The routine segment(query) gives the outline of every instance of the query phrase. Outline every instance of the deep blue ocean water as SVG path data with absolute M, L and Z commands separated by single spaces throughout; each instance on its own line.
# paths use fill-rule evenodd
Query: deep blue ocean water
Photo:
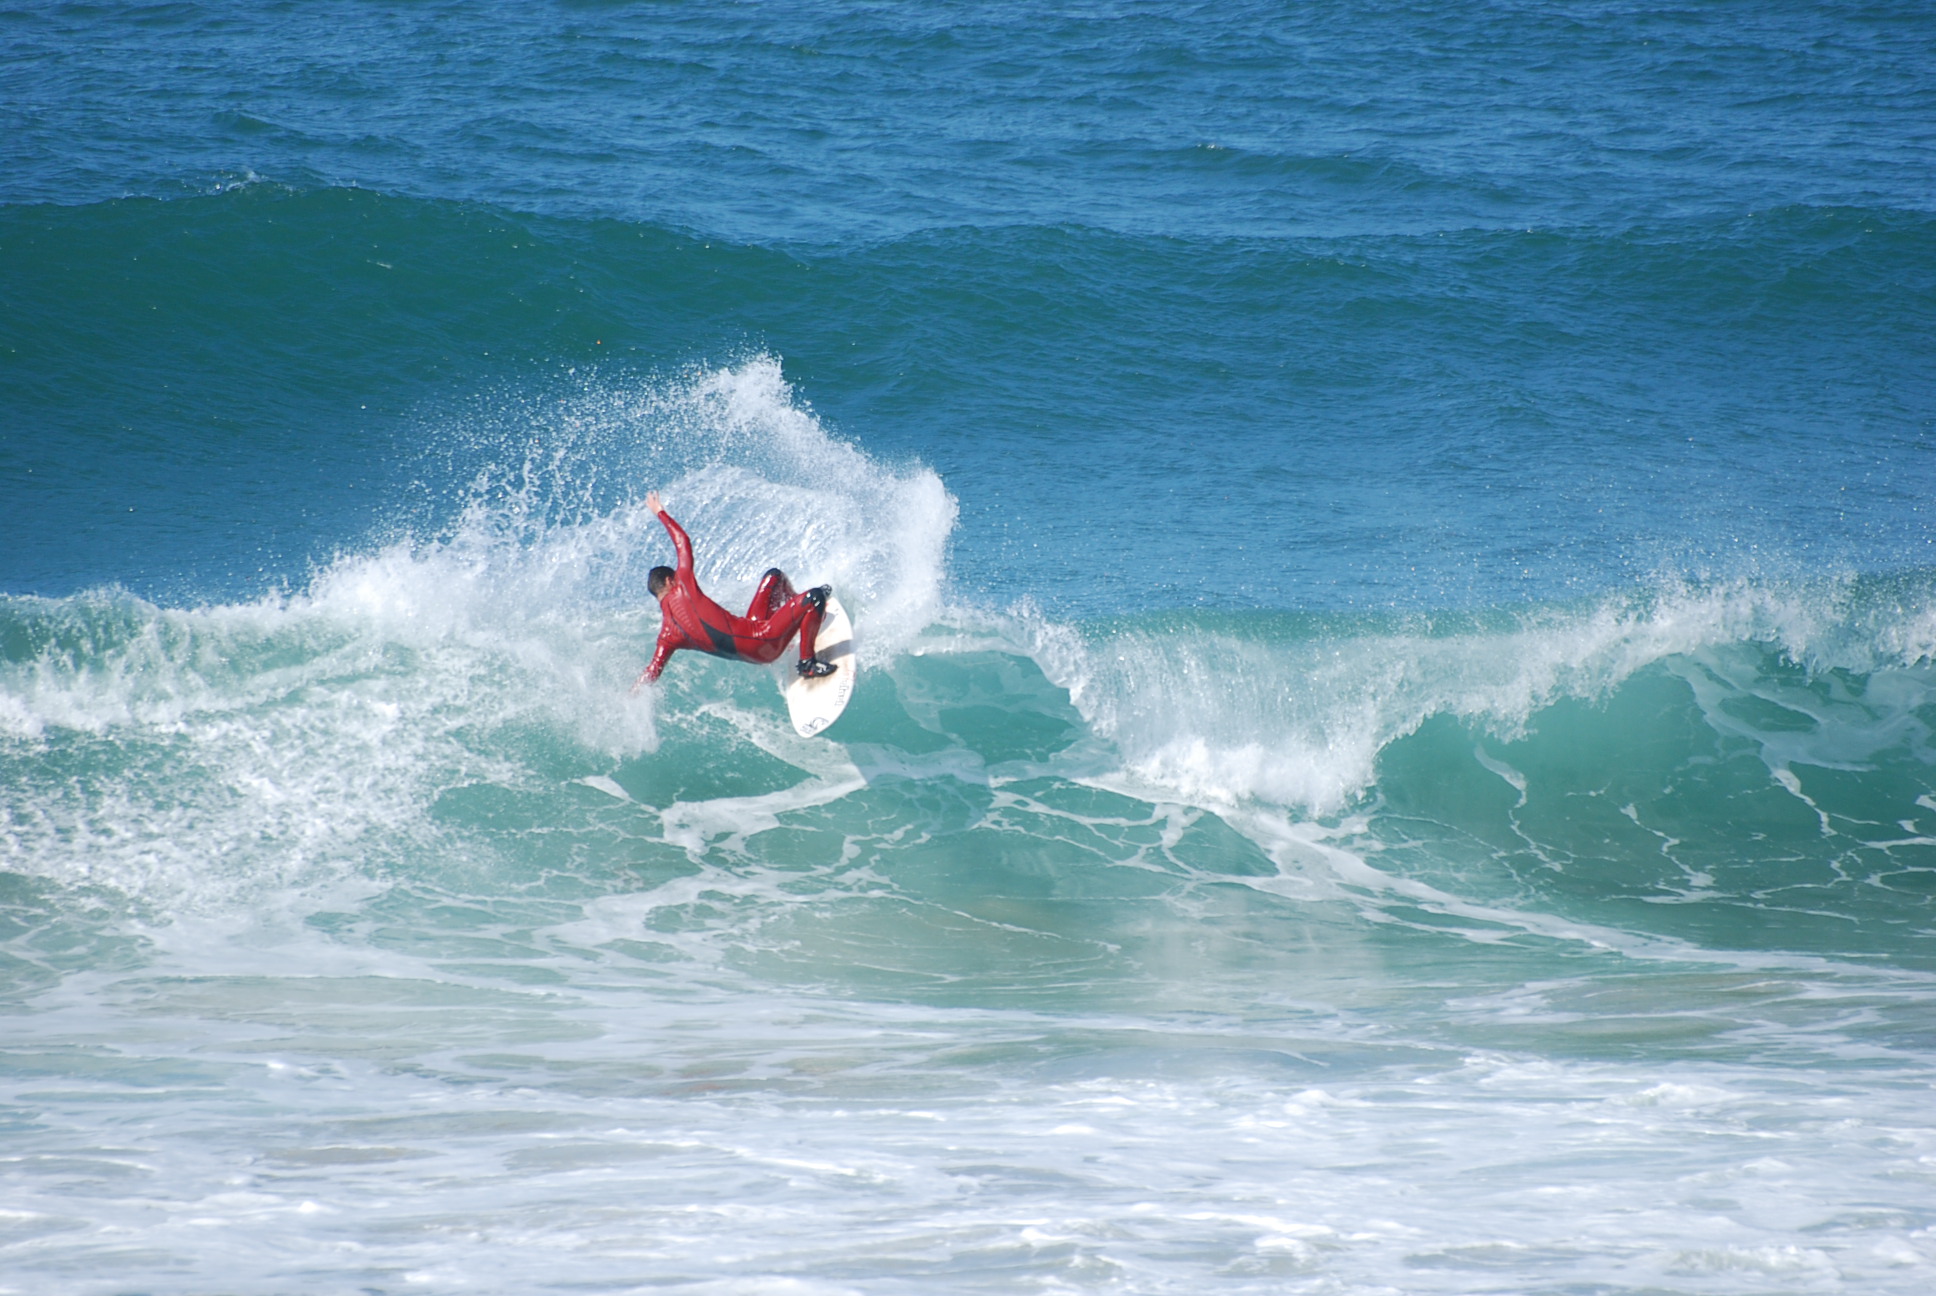
M 695 1292 L 1923 1293 L 1936 1273 L 1936 16 L 1896 4 L 338 4 L 0 4 L 0 1293 Z M 680 654 L 656 690 L 627 695 L 658 628 L 643 578 L 670 550 L 642 502 L 654 487 L 694 535 L 706 586 L 731 605 L 769 564 L 835 587 L 854 614 L 865 669 L 851 710 L 824 740 L 793 736 L 771 672 Z

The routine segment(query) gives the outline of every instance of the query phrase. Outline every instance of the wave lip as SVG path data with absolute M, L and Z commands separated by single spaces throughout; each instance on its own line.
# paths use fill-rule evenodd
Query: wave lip
M 1079 630 L 1053 625 L 1033 613 L 1018 617 L 1014 631 L 1100 735 L 1116 743 L 1128 775 L 1157 789 L 1215 806 L 1258 800 L 1322 815 L 1338 813 L 1376 786 L 1380 755 L 1434 716 L 1452 717 L 1500 738 L 1520 737 L 1535 714 L 1562 699 L 1602 700 L 1637 672 L 1656 663 L 1741 645 L 1762 645 L 1813 672 L 1881 672 L 1918 667 L 1936 656 L 1936 580 L 1922 574 L 1882 581 L 1853 579 L 1802 586 L 1770 586 L 1744 581 L 1706 586 L 1682 582 L 1579 606 L 1371 621 L 1260 615 L 1247 618 L 1160 616 L 1135 624 L 1110 622 Z

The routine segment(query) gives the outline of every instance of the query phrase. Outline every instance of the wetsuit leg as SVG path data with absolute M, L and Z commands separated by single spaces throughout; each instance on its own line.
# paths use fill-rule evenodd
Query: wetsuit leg
M 806 661 L 815 658 L 817 637 L 824 615 L 824 599 L 807 599 L 803 596 L 802 601 L 805 605 L 799 632 L 799 660 Z
M 794 590 L 785 574 L 779 568 L 770 568 L 762 577 L 745 614 L 747 620 L 759 622 L 769 619 L 782 606 L 796 596 Z
M 814 657 L 816 640 L 823 618 L 823 601 L 806 595 L 795 595 L 777 609 L 758 629 L 757 639 L 769 644 L 782 645 L 798 630 L 800 659 L 804 661 Z

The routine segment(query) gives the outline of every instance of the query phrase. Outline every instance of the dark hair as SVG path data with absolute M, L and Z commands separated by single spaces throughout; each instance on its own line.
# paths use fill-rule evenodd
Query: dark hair
M 650 570 L 648 577 L 648 590 L 655 598 L 661 596 L 666 587 L 671 584 L 676 575 L 674 569 L 663 566 L 656 566 Z

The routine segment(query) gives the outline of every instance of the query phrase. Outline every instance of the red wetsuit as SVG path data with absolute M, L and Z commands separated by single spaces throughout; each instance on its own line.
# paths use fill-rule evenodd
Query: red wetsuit
M 688 536 L 667 512 L 657 514 L 670 536 L 677 556 L 676 575 L 660 596 L 662 624 L 654 654 L 642 678 L 657 681 L 671 653 L 680 649 L 693 649 L 723 657 L 765 663 L 778 659 L 797 629 L 801 661 L 811 660 L 823 613 L 820 607 L 795 592 L 784 574 L 777 569 L 769 570 L 762 579 L 744 616 L 733 616 L 703 592 L 696 581 L 692 547 Z

